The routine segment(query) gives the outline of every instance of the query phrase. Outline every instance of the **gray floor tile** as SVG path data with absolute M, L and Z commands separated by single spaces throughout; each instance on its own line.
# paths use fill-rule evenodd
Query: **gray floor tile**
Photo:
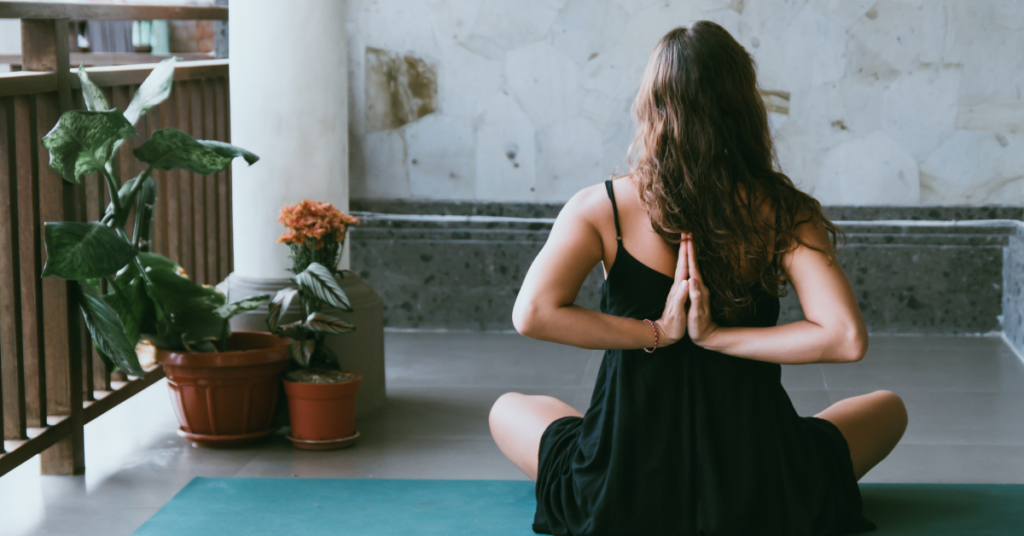
M 821 390 L 826 389 L 825 381 L 820 364 L 805 364 L 803 365 L 784 365 L 781 367 L 782 371 L 782 383 L 787 391 L 806 390 Z
M 5 517 L 2 528 L 4 536 L 70 536 L 129 536 L 150 517 L 159 509 L 157 508 L 121 507 L 114 505 L 75 507 L 49 507 L 45 510 L 34 514 L 25 512 L 25 518 L 13 524 Z
M 960 338 L 940 337 L 942 344 L 936 344 L 932 337 L 873 337 L 868 354 L 859 363 L 822 365 L 828 388 L 841 390 L 884 389 L 896 391 L 920 390 L 953 392 L 962 391 L 992 392 L 1009 390 L 1018 391 L 1024 390 L 1024 363 L 997 337 L 966 337 Z
M 908 391 L 899 393 L 906 406 L 910 422 L 901 443 L 914 444 L 997 445 L 1013 445 L 1024 446 L 1024 393 L 1014 391 L 990 393 L 984 392 L 958 392 Z M 861 394 L 866 391 L 845 391 L 833 390 L 828 392 L 833 403 L 844 398 Z
M 863 478 L 861 482 L 926 483 L 1001 483 L 1024 484 L 1024 447 L 994 445 L 942 445 L 901 444 L 884 460 Z
M 352 447 L 337 451 L 312 452 L 295 449 L 281 441 L 261 453 L 235 476 L 242 477 L 304 477 L 327 478 L 411 478 L 434 479 L 527 479 L 506 457 L 491 440 L 413 439 L 386 440 L 379 438 L 362 439 Z
M 484 386 L 523 387 L 578 386 L 587 363 L 591 356 L 591 351 L 529 339 L 517 334 L 495 333 L 389 333 L 386 342 L 388 366 L 387 385 Z
M 358 423 L 362 436 L 357 445 L 337 452 L 296 451 L 279 435 L 264 444 L 240 450 L 197 449 L 175 434 L 176 424 L 164 382 L 158 383 L 86 427 L 87 473 L 84 477 L 39 477 L 37 458 L 0 479 L 0 532 L 17 536 L 36 534 L 129 534 L 194 476 L 345 477 L 356 478 L 471 478 L 526 479 L 491 442 L 486 416 L 495 398 L 507 390 L 556 396 L 582 411 L 587 409 L 603 353 L 529 340 L 514 333 L 386 333 L 388 410 Z M 904 397 L 912 421 L 903 442 L 891 456 L 866 476 L 864 482 L 1024 482 L 1024 365 L 998 338 L 873 336 L 868 356 L 858 364 L 783 366 L 783 383 L 798 413 L 811 416 L 841 398 L 879 389 L 892 389 Z
M 369 435 L 379 435 L 385 438 L 436 438 L 459 439 L 490 439 L 488 415 L 492 405 L 499 396 L 510 390 L 503 387 L 447 387 L 442 390 L 433 387 L 400 385 L 390 387 L 385 411 L 359 422 L 358 427 L 363 438 Z M 579 389 L 562 387 L 532 387 L 516 389 L 523 394 L 552 396 L 571 404 Z

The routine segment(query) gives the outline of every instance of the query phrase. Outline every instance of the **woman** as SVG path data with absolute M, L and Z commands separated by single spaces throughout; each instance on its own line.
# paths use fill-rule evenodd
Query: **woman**
M 507 457 L 536 482 L 537 507 L 534 531 L 559 535 L 834 535 L 870 530 L 875 526 L 863 517 L 857 481 L 892 450 L 906 429 L 907 417 L 901 398 L 886 390 L 842 400 L 814 417 L 798 417 L 780 382 L 781 364 L 860 361 L 869 342 L 854 294 L 835 256 L 838 229 L 823 216 L 818 201 L 799 191 L 776 167 L 765 108 L 757 90 L 754 60 L 721 26 L 705 21 L 666 34 L 651 55 L 634 108 L 638 129 L 631 175 L 577 192 L 559 214 L 548 240 L 528 272 L 512 313 L 517 330 L 528 337 L 591 349 L 606 349 L 589 409 L 584 416 L 557 398 L 509 393 L 499 398 L 489 415 L 492 435 Z M 579 288 L 599 260 L 605 269 L 600 313 L 573 304 Z M 797 292 L 806 320 L 776 327 L 780 295 L 788 283 Z

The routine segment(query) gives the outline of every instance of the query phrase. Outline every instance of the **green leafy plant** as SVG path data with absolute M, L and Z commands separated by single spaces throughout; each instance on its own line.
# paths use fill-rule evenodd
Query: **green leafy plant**
M 230 304 L 219 290 L 192 282 L 182 268 L 169 258 L 150 252 L 157 191 L 153 170 L 185 169 L 202 175 L 224 171 L 237 156 L 252 165 L 259 157 L 243 149 L 219 141 L 197 140 L 174 128 L 160 129 L 132 152 L 136 158 L 149 166 L 139 175 L 121 184 L 112 161 L 125 139 L 137 135 L 133 125 L 151 109 L 165 100 L 171 92 L 176 57 L 160 62 L 136 92 L 125 112 L 109 106 L 100 89 L 91 81 L 82 65 L 77 71 L 87 109 L 67 111 L 41 142 L 50 153 L 50 166 L 68 182 L 80 184 L 82 176 L 98 172 L 104 180 L 111 200 L 100 222 L 45 222 L 44 230 L 47 259 L 42 275 L 79 283 L 81 309 L 94 345 L 107 364 L 137 377 L 145 374 L 134 351 L 138 341 L 146 339 L 166 349 L 197 352 L 225 350 L 231 316 L 256 308 L 271 296 L 253 296 Z M 133 236 L 127 234 L 126 224 L 134 209 Z
M 293 360 L 303 368 L 338 369 L 337 357 L 324 343 L 325 336 L 349 333 L 355 330 L 355 325 L 324 312 L 325 306 L 346 312 L 352 312 L 351 302 L 335 278 L 341 275 L 337 267 L 348 226 L 358 224 L 359 220 L 340 211 L 328 203 L 305 200 L 299 203 L 282 208 L 279 221 L 289 229 L 277 240 L 290 246 L 294 275 L 290 280 L 298 287 L 281 289 L 268 306 L 269 313 L 267 323 L 270 332 L 290 337 L 289 352 Z M 303 311 L 303 319 L 284 325 L 280 325 L 280 320 L 295 299 L 300 301 Z

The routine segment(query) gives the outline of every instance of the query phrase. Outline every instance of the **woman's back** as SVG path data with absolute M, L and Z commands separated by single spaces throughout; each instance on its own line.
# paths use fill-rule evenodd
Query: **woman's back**
M 650 354 L 637 350 L 610 350 L 605 353 L 589 409 L 583 418 L 567 417 L 553 422 L 541 440 L 537 484 L 538 507 L 534 528 L 537 532 L 559 534 L 838 534 L 871 528 L 860 515 L 859 495 L 843 437 L 833 425 L 820 419 L 798 417 L 781 385 L 779 365 L 731 357 L 705 350 L 686 339 Z M 626 238 L 643 236 L 638 212 L 625 221 L 621 192 L 628 191 L 625 184 L 613 190 L 611 180 L 605 184 L 612 217 L 613 260 L 602 290 L 601 312 L 636 319 L 660 317 L 674 278 L 637 258 L 634 245 Z M 761 327 L 776 325 L 779 299 L 757 290 L 755 311 L 739 325 Z M 652 262 L 675 263 L 648 247 L 642 255 Z

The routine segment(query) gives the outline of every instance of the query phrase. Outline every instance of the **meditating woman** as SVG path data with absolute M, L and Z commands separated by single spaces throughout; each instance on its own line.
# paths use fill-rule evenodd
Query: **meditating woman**
M 799 190 L 777 167 L 765 108 L 758 91 L 752 58 L 721 26 L 705 21 L 671 31 L 655 46 L 634 105 L 638 134 L 631 150 L 631 174 L 579 191 L 562 209 L 544 246 L 526 276 L 512 314 L 517 331 L 531 338 L 605 351 L 589 408 L 584 415 L 557 398 L 507 393 L 495 402 L 489 419 L 493 437 L 507 457 L 537 483 L 534 532 L 561 535 L 838 535 L 870 530 L 875 526 L 864 518 L 857 481 L 895 447 L 908 422 L 902 399 L 890 392 L 879 391 L 842 400 L 813 417 L 799 417 L 780 382 L 781 365 L 856 362 L 864 356 L 869 341 L 854 293 L 835 255 L 840 231 L 823 216 L 819 202 Z M 573 304 L 581 286 L 597 262 L 603 262 L 605 276 L 599 313 Z M 789 284 L 796 291 L 806 319 L 776 327 L 780 296 Z

